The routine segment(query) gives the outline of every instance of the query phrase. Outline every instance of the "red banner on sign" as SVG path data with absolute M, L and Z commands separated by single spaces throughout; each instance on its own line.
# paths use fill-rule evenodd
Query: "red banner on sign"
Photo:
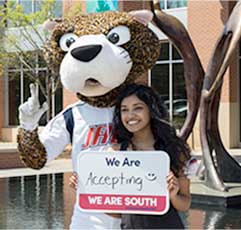
M 116 210 L 123 211 L 136 211 L 141 212 L 141 211 L 145 212 L 147 211 L 156 212 L 160 213 L 166 210 L 166 203 L 167 197 L 165 196 L 147 196 L 125 195 L 115 195 L 109 194 L 111 195 L 101 194 L 79 194 L 79 205 L 81 209 L 90 210 L 108 210 L 112 211 Z

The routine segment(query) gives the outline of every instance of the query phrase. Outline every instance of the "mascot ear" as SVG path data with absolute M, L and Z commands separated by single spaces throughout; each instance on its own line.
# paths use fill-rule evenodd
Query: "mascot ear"
M 147 26 L 150 21 L 151 23 L 151 21 L 153 17 L 153 13 L 151 11 L 147 10 L 140 10 L 136 11 L 132 11 L 128 13 L 133 16 L 135 20 L 141 23 L 146 26 Z
M 56 25 L 62 21 L 63 20 L 59 18 L 57 19 L 50 19 L 46 20 L 43 24 L 43 27 L 45 30 L 52 31 Z

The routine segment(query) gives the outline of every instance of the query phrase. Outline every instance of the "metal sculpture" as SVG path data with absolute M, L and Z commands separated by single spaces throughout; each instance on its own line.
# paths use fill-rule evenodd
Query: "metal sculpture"
M 160 30 L 166 34 L 180 52 L 184 62 L 184 73 L 189 109 L 185 122 L 181 130 L 180 135 L 183 139 L 187 139 L 191 132 L 200 106 L 200 134 L 203 157 L 203 163 L 205 168 L 204 175 L 205 184 L 211 188 L 222 191 L 228 191 L 228 187 L 223 182 L 241 182 L 241 168 L 237 161 L 228 153 L 223 144 L 220 135 L 218 124 L 218 112 L 220 100 L 220 96 L 223 82 L 223 77 L 226 70 L 230 63 L 230 60 L 234 50 L 238 43 L 241 36 L 241 1 L 237 2 L 225 26 L 223 31 L 214 48 L 206 73 L 204 71 L 188 33 L 180 21 L 174 17 L 163 12 L 160 8 L 159 1 L 155 0 L 150 2 L 152 12 L 154 13 L 154 21 Z

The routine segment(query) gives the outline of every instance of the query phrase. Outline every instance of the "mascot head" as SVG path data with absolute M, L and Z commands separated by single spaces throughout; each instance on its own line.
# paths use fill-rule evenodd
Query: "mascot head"
M 52 67 L 53 71 L 60 73 L 61 81 L 64 87 L 69 90 L 76 93 L 80 99 L 94 106 L 101 107 L 105 107 L 112 106 L 119 91 L 127 84 L 133 83 L 140 76 L 154 65 L 159 56 L 160 44 L 157 36 L 146 26 L 152 20 L 152 12 L 144 10 L 142 11 L 136 11 L 128 13 L 122 12 L 106 12 L 94 14 L 77 16 L 71 19 L 67 18 L 51 20 L 45 23 L 45 27 L 52 32 L 50 38 L 47 42 L 44 49 L 45 57 L 48 64 Z

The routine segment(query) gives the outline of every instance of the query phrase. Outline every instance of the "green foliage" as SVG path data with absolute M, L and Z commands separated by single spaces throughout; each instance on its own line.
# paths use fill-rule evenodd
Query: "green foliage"
M 30 81 L 38 83 L 43 94 L 49 103 L 50 99 L 50 96 L 55 93 L 59 84 L 59 77 L 51 72 L 51 66 L 47 66 L 44 60 L 43 55 L 42 47 L 46 39 L 47 31 L 45 31 L 41 28 L 41 24 L 48 19 L 54 17 L 54 10 L 62 11 L 62 7 L 58 9 L 59 4 L 58 0 L 35 0 L 35 3 L 38 10 L 33 13 L 26 14 L 22 5 L 16 3 L 16 1 L 9 0 L 4 5 L 0 3 L 0 74 L 2 74 L 7 62 L 8 64 L 7 68 L 19 68 L 20 63 L 26 71 L 25 77 L 29 78 Z M 45 80 L 36 70 L 36 57 L 41 60 L 41 67 L 45 67 L 46 71 Z
M 1 33 L 0 42 L 0 64 L 4 65 L 9 59 L 14 60 L 19 61 L 35 75 L 35 72 L 31 65 L 31 62 L 28 61 L 30 55 L 37 52 L 43 56 L 42 47 L 46 38 L 47 32 L 41 29 L 40 25 L 49 18 L 53 17 L 53 12 L 57 5 L 58 1 L 56 0 L 44 0 L 46 1 L 38 0 L 34 0 L 38 10 L 33 13 L 26 14 L 22 5 L 16 3 L 16 1 L 7 1 L 4 5 L 0 5 L 0 35 Z M 27 51 L 33 51 L 31 52 L 25 52 Z M 13 61 L 11 64 L 13 65 Z
M 18 4 L 14 1 L 9 1 L 4 5 L 0 6 L 0 12 L 1 24 L 6 25 L 6 21 L 8 25 L 16 27 L 23 26 L 37 25 L 41 24 L 47 19 L 51 17 L 53 17 L 53 12 L 57 2 L 56 0 L 46 0 L 44 1 L 36 1 L 38 4 L 38 8 L 39 10 L 33 13 L 25 14 L 24 10 L 22 5 Z

